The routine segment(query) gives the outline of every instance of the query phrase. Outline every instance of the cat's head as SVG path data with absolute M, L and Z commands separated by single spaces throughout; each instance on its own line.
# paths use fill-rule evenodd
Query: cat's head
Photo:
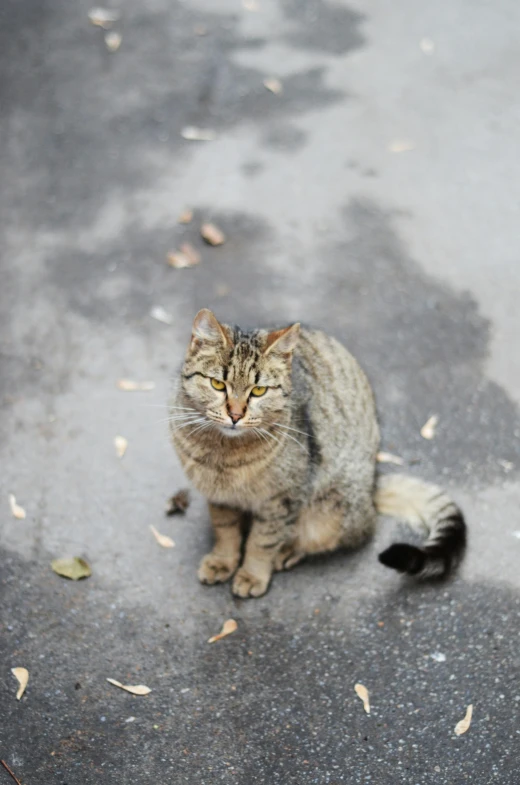
M 257 330 L 246 332 L 220 323 L 211 311 L 204 309 L 198 312 L 193 323 L 191 340 L 183 366 L 181 384 L 188 403 L 227 435 L 236 436 L 250 432 L 254 428 L 264 428 L 278 421 L 282 412 L 287 408 L 291 389 L 291 367 L 292 355 L 299 336 L 299 324 L 275 331 Z

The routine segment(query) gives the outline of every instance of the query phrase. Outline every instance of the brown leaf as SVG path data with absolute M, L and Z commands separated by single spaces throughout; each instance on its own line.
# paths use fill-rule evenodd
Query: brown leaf
M 181 130 L 181 136 L 185 139 L 191 141 L 212 141 L 216 139 L 216 132 L 212 129 L 206 129 L 200 128 L 193 126 L 187 126 Z
M 150 391 L 155 389 L 155 383 L 151 381 L 146 381 L 140 382 L 124 378 L 117 381 L 117 386 L 119 390 L 126 391 Z
M 216 246 L 222 245 L 225 241 L 225 236 L 221 230 L 215 225 L 211 223 L 206 223 L 201 226 L 200 232 L 202 237 L 209 245 Z
M 188 490 L 183 489 L 169 499 L 166 509 L 166 514 L 170 516 L 176 514 L 184 514 L 188 507 L 190 502 L 190 495 Z
M 472 704 L 468 705 L 465 717 L 460 721 L 457 724 L 454 731 L 457 736 L 461 735 L 467 732 L 470 726 L 472 720 L 473 706 Z
M 158 530 L 151 524 L 150 528 L 156 540 L 162 547 L 167 548 L 171 548 L 175 547 L 174 541 L 169 537 L 158 532 Z
M 28 683 L 29 677 L 29 673 L 27 669 L 23 667 L 16 667 L 11 669 L 12 673 L 19 682 L 19 686 L 16 695 L 16 699 L 20 700 L 24 693 Z
M 377 462 L 384 463 L 390 463 L 401 466 L 404 465 L 404 460 L 400 457 L 387 452 L 378 452 L 376 456 Z
M 122 458 L 124 456 L 128 446 L 128 442 L 126 438 L 122 436 L 116 436 L 114 439 L 114 444 L 118 458 Z
M 124 685 L 118 681 L 107 677 L 107 681 L 113 685 L 130 693 L 134 695 L 143 696 L 147 695 L 151 692 L 150 688 L 144 685 Z
M 276 78 L 267 78 L 263 80 L 263 84 L 265 88 L 277 96 L 283 92 L 283 86 L 280 80 Z
M 15 494 L 9 494 L 9 503 L 12 515 L 18 519 L 26 519 L 26 512 L 24 508 L 17 504 Z
M 223 625 L 220 633 L 209 638 L 207 643 L 212 643 L 217 641 L 233 633 L 238 627 L 237 622 L 232 619 L 228 619 Z
M 73 580 L 78 580 L 90 577 L 92 573 L 90 566 L 85 560 L 79 557 L 72 557 L 70 558 L 56 559 L 51 562 L 51 566 L 54 572 L 63 577 Z
M 431 440 L 435 437 L 435 429 L 439 419 L 437 415 L 432 415 L 423 426 L 420 431 L 421 435 L 424 439 Z
M 370 710 L 369 695 L 367 688 L 363 685 L 359 683 L 356 683 L 354 688 L 357 695 L 363 702 L 364 709 L 367 714 L 370 714 Z
M 101 27 L 105 29 L 110 28 L 113 23 L 119 20 L 120 16 L 119 12 L 112 9 L 108 9 L 100 7 L 91 8 L 88 13 L 88 18 L 93 25 Z
M 120 33 L 113 31 L 106 33 L 104 37 L 106 48 L 111 52 L 116 52 L 120 48 L 122 41 L 122 37 Z
M 177 220 L 179 224 L 189 224 L 193 220 L 194 214 L 192 210 L 190 209 L 186 209 L 182 211 Z
M 194 266 L 200 262 L 200 255 L 196 249 L 189 243 L 183 243 L 178 251 L 168 253 L 167 258 L 168 264 L 173 267 L 178 269 L 190 267 Z

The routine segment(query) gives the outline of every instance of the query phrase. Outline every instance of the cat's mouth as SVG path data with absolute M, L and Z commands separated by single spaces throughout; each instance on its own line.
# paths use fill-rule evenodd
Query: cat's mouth
M 223 424 L 219 426 L 219 430 L 227 436 L 235 437 L 243 434 L 250 429 L 246 426 L 235 424 Z

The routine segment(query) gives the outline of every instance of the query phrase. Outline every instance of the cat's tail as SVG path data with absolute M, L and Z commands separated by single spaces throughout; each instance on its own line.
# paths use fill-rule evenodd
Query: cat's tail
M 395 474 L 379 476 L 376 488 L 375 503 L 378 512 L 401 519 L 427 536 L 424 544 L 420 547 L 404 543 L 394 544 L 379 555 L 380 562 L 399 571 L 422 578 L 444 577 L 461 561 L 466 545 L 466 526 L 462 512 L 445 491 L 437 486 L 407 475 Z

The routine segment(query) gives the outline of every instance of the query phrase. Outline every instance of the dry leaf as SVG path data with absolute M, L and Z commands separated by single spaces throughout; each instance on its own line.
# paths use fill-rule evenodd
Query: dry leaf
M 435 429 L 439 419 L 437 415 L 432 415 L 423 426 L 420 431 L 421 435 L 424 439 L 431 440 L 435 437 Z
M 410 151 L 416 148 L 413 142 L 409 140 L 396 140 L 389 144 L 388 148 L 390 152 L 396 153 L 400 153 Z
M 74 580 L 79 580 L 85 578 L 90 577 L 92 573 L 90 567 L 86 561 L 79 557 L 70 557 L 72 558 L 56 559 L 51 562 L 51 566 L 54 572 L 61 576 Z
M 190 224 L 193 219 L 194 215 L 193 211 L 189 209 L 186 209 L 182 211 L 177 220 L 179 224 Z
M 211 223 L 206 223 L 201 226 L 200 232 L 202 237 L 209 245 L 216 246 L 222 245 L 225 241 L 225 236 L 221 230 L 218 227 Z
M 267 78 L 263 80 L 263 84 L 265 88 L 277 96 L 283 92 L 283 86 L 280 80 L 276 78 Z
M 376 461 L 383 463 L 390 463 L 401 466 L 404 465 L 404 461 L 401 457 L 385 452 L 378 452 L 376 456 Z
M 167 548 L 171 548 L 175 547 L 174 541 L 169 537 L 158 532 L 158 530 L 151 524 L 150 528 L 156 540 L 162 547 Z
M 178 251 L 168 253 L 167 258 L 168 264 L 173 267 L 178 269 L 190 267 L 194 266 L 200 262 L 200 255 L 196 249 L 189 243 L 183 243 Z
M 454 733 L 459 736 L 467 732 L 470 726 L 472 718 L 473 709 L 473 705 L 471 703 L 467 708 L 466 714 L 463 720 L 459 721 L 455 727 Z
M 127 379 L 119 379 L 117 382 L 117 386 L 119 390 L 126 391 L 152 391 L 155 387 L 155 383 L 151 381 L 138 382 L 133 380 Z
M 98 7 L 96 8 L 92 8 L 88 13 L 88 17 L 91 23 L 96 26 L 99 26 L 105 29 L 110 28 L 110 26 L 120 18 L 120 13 L 112 9 Z
M 16 699 L 20 700 L 24 693 L 28 683 L 29 677 L 29 673 L 27 669 L 22 667 L 16 667 L 11 669 L 12 673 L 19 682 L 19 687 L 16 694 Z
M 190 499 L 189 490 L 183 489 L 169 499 L 166 509 L 166 515 L 184 514 L 190 503 Z
M 220 633 L 209 638 L 207 643 L 212 643 L 217 641 L 233 633 L 238 627 L 237 622 L 232 619 L 228 619 L 223 625 Z
M 363 702 L 364 709 L 367 714 L 370 714 L 370 710 L 369 695 L 367 688 L 363 685 L 359 683 L 356 683 L 354 688 L 357 695 Z
M 150 312 L 150 316 L 158 321 L 159 321 L 170 326 L 173 322 L 172 316 L 161 306 L 154 306 Z
M 11 512 L 14 517 L 18 519 L 26 519 L 26 513 L 25 509 L 18 505 L 16 501 L 16 497 L 13 494 L 9 494 L 9 501 Z
M 104 38 L 106 47 L 111 52 L 115 52 L 121 47 L 122 37 L 120 33 L 111 31 L 105 34 Z
M 134 695 L 143 696 L 148 694 L 152 691 L 150 688 L 144 685 L 134 685 L 136 686 L 128 685 L 124 685 L 118 681 L 107 677 L 107 681 L 113 685 L 118 687 Z
M 206 129 L 200 128 L 193 126 L 187 126 L 181 130 L 181 136 L 185 139 L 191 141 L 212 141 L 216 139 L 216 132 L 212 129 Z
M 427 38 L 422 38 L 420 42 L 420 47 L 424 54 L 431 55 L 435 50 L 435 44 L 431 39 Z
M 118 458 L 122 458 L 124 456 L 128 446 L 128 442 L 126 438 L 122 436 L 116 436 L 114 439 L 114 444 Z

